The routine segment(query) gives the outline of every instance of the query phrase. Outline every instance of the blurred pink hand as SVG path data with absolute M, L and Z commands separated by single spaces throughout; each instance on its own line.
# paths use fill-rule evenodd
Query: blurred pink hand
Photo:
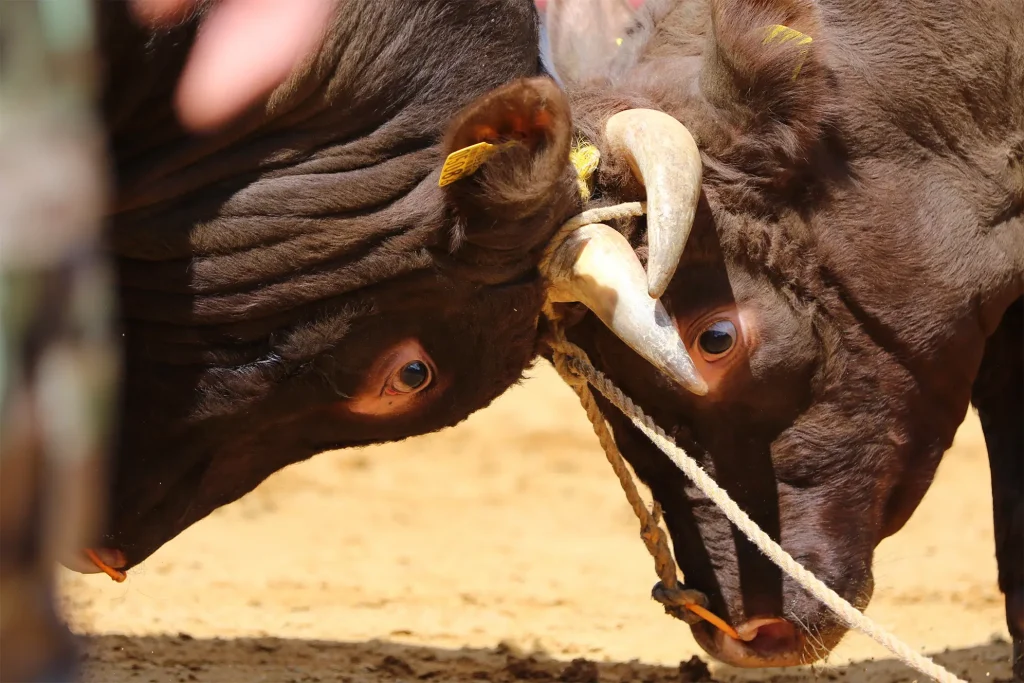
M 635 11 L 644 5 L 645 0 L 625 0 L 626 4 L 628 4 L 629 8 Z M 541 13 L 545 12 L 549 3 L 549 0 L 535 0 L 535 5 Z M 600 6 L 592 9 L 598 11 L 607 11 Z
M 286 78 L 297 63 L 315 49 L 337 0 L 220 0 L 202 26 L 178 85 L 175 102 L 179 117 L 186 126 L 195 130 L 208 130 L 223 125 L 270 92 Z M 132 0 L 136 15 L 151 26 L 171 24 L 181 19 L 200 0 Z
M 545 20 L 550 60 L 560 77 L 567 83 L 579 82 L 606 76 L 614 61 L 620 53 L 618 49 L 631 23 L 636 20 L 636 13 L 645 4 L 644 0 L 533 0 Z
M 295 65 L 315 49 L 337 0 L 219 0 L 202 26 L 178 85 L 175 102 L 179 117 L 186 126 L 194 130 L 208 130 L 222 126 L 271 91 L 287 77 Z M 131 0 L 136 15 L 151 27 L 171 24 L 183 18 L 201 0 Z M 539 11 L 546 11 L 549 0 L 534 0 Z M 645 0 L 625 0 L 632 9 L 638 9 Z M 601 12 L 609 11 L 599 3 L 592 11 Z

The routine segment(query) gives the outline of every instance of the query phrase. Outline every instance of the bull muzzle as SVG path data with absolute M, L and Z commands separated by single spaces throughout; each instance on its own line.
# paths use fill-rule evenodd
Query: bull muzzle
M 578 302 L 586 306 L 622 341 L 666 375 L 694 394 L 705 395 L 709 389 L 694 365 L 670 315 L 659 300 L 673 278 L 691 230 L 700 193 L 702 168 L 698 147 L 685 126 L 671 116 L 654 110 L 632 109 L 613 115 L 605 126 L 605 138 L 611 152 L 624 158 L 647 191 L 649 260 L 646 274 L 628 241 L 618 232 L 603 223 L 588 221 L 588 211 L 569 222 L 552 245 L 541 266 L 548 285 L 548 300 L 553 303 Z

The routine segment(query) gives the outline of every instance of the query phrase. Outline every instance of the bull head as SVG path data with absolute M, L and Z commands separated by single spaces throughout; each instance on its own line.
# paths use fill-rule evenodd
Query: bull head
M 1022 293 L 1019 259 L 989 261 L 978 253 L 1024 253 L 1013 237 L 1020 213 L 995 215 L 986 207 L 1019 205 L 1020 183 L 1006 184 L 984 168 L 997 148 L 999 174 L 1014 155 L 1003 112 L 1020 110 L 1019 88 L 994 88 L 970 80 L 975 64 L 1024 56 L 1015 30 L 1024 23 L 1024 4 L 1004 1 L 975 11 L 954 31 L 967 42 L 984 35 L 984 48 L 966 50 L 946 39 L 948 7 L 927 6 L 897 18 L 883 8 L 805 0 L 652 1 L 627 30 L 616 62 L 591 79 L 565 75 L 577 130 L 600 142 L 605 158 L 596 189 L 605 204 L 642 197 L 635 175 L 648 185 L 651 293 L 657 294 L 661 260 L 655 187 L 639 159 L 629 169 L 612 154 L 610 113 L 649 105 L 685 122 L 699 143 L 704 166 L 702 199 L 682 265 L 662 299 L 710 390 L 701 399 L 666 383 L 648 352 L 582 295 L 597 315 L 565 320 L 566 338 L 697 460 L 751 518 L 807 569 L 860 609 L 871 601 L 875 547 L 902 527 L 917 507 L 971 402 L 979 409 L 991 462 L 999 576 L 1019 679 L 1024 673 L 1024 536 L 1021 475 Z M 628 419 L 614 409 L 604 411 L 616 444 L 661 508 L 686 585 L 707 595 L 709 609 L 735 627 L 737 639 L 699 622 L 691 627 L 696 641 L 713 657 L 734 666 L 775 667 L 811 663 L 826 655 L 844 635 L 845 624 L 765 558 Z M 555 274 L 598 299 L 609 294 L 583 276 L 586 264 Z M 642 224 L 624 219 L 617 225 L 636 247 Z M 948 130 L 971 144 L 949 145 Z M 935 149 L 942 149 L 943 162 L 926 162 Z M 616 297 L 615 318 L 628 298 Z
M 604 224 L 586 224 L 587 214 L 567 225 L 561 241 L 556 241 L 541 266 L 549 283 L 548 298 L 551 303 L 576 302 L 584 304 L 615 334 L 650 363 L 694 394 L 705 395 L 709 389 L 694 365 L 670 317 L 659 299 L 672 279 L 690 233 L 700 193 L 702 168 L 699 151 L 687 128 L 667 114 L 647 109 L 630 109 L 612 116 L 605 126 L 605 137 L 612 153 L 626 162 L 637 180 L 646 187 L 647 197 L 649 257 L 647 275 L 629 243 L 621 234 Z

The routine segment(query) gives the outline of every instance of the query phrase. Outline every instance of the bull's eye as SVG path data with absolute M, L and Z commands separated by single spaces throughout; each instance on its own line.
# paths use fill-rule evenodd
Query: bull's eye
M 364 372 L 365 377 L 357 390 L 340 403 L 340 408 L 347 413 L 378 418 L 385 418 L 423 409 L 431 403 L 431 394 L 436 397 L 443 393 L 443 388 L 449 386 L 444 374 L 434 362 L 430 354 L 416 337 L 408 337 L 378 351 L 377 357 Z M 426 391 L 431 387 L 435 387 L 436 391 Z
M 719 320 L 708 326 L 700 335 L 698 339 L 701 354 L 705 360 L 711 361 L 716 360 L 731 350 L 736 342 L 737 333 L 734 324 L 728 320 Z
M 405 364 L 394 374 L 385 390 L 386 393 L 393 395 L 414 393 L 424 388 L 429 384 L 431 377 L 429 366 L 421 360 L 415 360 Z

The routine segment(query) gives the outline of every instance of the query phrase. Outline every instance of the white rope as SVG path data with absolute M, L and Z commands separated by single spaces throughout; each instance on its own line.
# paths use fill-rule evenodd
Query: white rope
M 874 621 L 859 611 L 796 561 L 792 556 L 762 530 L 700 466 L 678 446 L 637 405 L 621 400 L 626 397 L 610 380 L 592 366 L 587 358 L 573 355 L 572 359 L 587 381 L 618 408 L 711 500 L 719 507 L 730 521 L 738 528 L 774 563 L 829 608 L 850 628 L 860 631 L 889 650 L 906 665 L 942 683 L 967 683 L 922 654 L 918 653 Z
M 800 564 L 753 521 L 710 476 L 649 417 L 609 379 L 592 365 L 583 350 L 566 341 L 561 334 L 556 334 L 555 351 L 564 354 L 581 376 L 622 412 L 711 500 L 720 508 L 728 519 L 769 559 L 836 614 L 848 627 L 859 631 L 889 650 L 903 663 L 941 683 L 968 683 L 919 653 L 858 610 Z M 606 207 L 600 210 L 602 220 L 637 215 L 637 202 L 619 207 Z M 570 221 L 578 227 L 582 220 L 597 221 L 587 212 Z M 555 363 L 560 373 L 565 373 L 564 364 Z M 572 378 L 563 375 L 563 379 L 572 386 Z M 560 237 L 568 232 L 562 229 Z

